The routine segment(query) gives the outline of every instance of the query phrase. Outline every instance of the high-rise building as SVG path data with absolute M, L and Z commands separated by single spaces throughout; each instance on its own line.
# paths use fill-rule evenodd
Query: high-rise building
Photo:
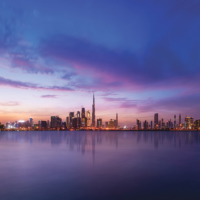
M 196 129 L 200 129 L 200 118 L 199 120 L 195 120 L 194 125 L 195 130 Z
M 70 128 L 70 118 L 68 117 L 66 117 L 66 127 L 69 128 Z
M 116 113 L 116 127 L 118 127 L 118 113 Z
M 187 117 L 186 115 L 185 122 L 185 128 L 188 129 L 192 129 L 194 125 L 193 122 L 193 118 L 191 117 Z
M 153 121 L 151 121 L 151 129 L 153 129 Z
M 70 112 L 69 115 L 69 123 L 70 129 L 73 125 L 72 124 L 74 116 L 74 112 Z
M 89 127 L 91 126 L 90 114 L 90 111 L 88 109 L 87 113 L 87 117 L 86 115 L 87 123 L 86 121 L 87 127 Z
M 158 113 L 155 113 L 154 116 L 154 128 L 158 128 Z
M 60 127 L 62 123 L 62 119 L 60 118 L 58 117 L 60 116 L 51 116 L 51 128 L 56 128 Z
M 105 128 L 108 128 L 108 122 L 105 122 Z
M 137 119 L 136 123 L 137 125 L 137 129 L 140 130 L 141 128 L 141 121 Z
M 81 118 L 80 111 L 77 111 L 77 128 L 80 128 L 81 126 Z
M 77 123 L 78 125 L 77 118 L 75 117 L 73 117 L 72 122 L 72 127 L 75 129 L 77 129 Z
M 47 128 L 50 128 L 50 123 L 48 119 L 47 122 Z
M 87 119 L 85 115 L 85 108 L 82 108 L 81 115 L 81 126 L 83 127 L 87 127 Z
M 30 117 L 29 119 L 30 127 L 34 126 L 33 125 L 33 119 Z
M 115 126 L 115 122 L 114 121 L 116 120 L 110 119 L 108 126 L 110 128 L 114 128 Z
M 97 127 L 100 128 L 102 127 L 102 119 L 100 118 L 101 119 L 97 119 Z
M 143 126 L 146 131 L 148 128 L 148 123 L 145 119 Z
M 174 115 L 174 129 L 176 129 L 176 115 Z
M 45 121 L 41 121 L 41 129 L 46 129 L 47 127 L 47 122 Z
M 95 127 L 95 101 L 94 92 L 93 95 L 93 99 L 92 112 L 92 127 Z
M 181 114 L 179 114 L 179 127 L 180 127 L 182 123 L 181 122 Z

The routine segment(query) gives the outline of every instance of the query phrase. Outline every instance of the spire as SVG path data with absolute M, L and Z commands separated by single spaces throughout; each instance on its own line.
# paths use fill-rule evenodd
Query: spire
M 95 99 L 94 94 L 93 92 L 93 105 L 95 103 Z

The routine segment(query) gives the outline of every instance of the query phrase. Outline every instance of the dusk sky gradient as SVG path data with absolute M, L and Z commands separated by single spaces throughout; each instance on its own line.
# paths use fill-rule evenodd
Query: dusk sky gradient
M 158 112 L 160 117 L 166 120 L 173 119 L 173 115 L 181 113 L 183 118 L 187 115 L 200 119 L 200 94 L 199 90 L 200 82 L 200 0 L 194 0 L 72 0 L 17 0 L 0 0 L 0 89 L 1 93 L 0 106 L 0 122 L 14 121 L 22 119 L 27 120 L 31 116 L 36 124 L 39 119 L 50 120 L 51 115 L 58 115 L 65 121 L 70 111 L 74 112 L 81 111 L 81 105 L 92 112 L 92 96 L 95 91 L 96 103 L 96 118 L 103 118 L 103 122 L 114 118 L 117 111 L 119 115 L 119 125 L 134 126 L 136 119 L 152 121 L 154 113 Z

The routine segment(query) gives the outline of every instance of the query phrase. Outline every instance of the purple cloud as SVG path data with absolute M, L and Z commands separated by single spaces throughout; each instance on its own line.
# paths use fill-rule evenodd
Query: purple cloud
M 128 89 L 141 89 L 156 88 L 158 89 L 187 87 L 191 88 L 196 83 L 200 84 L 199 78 L 200 74 L 200 70 L 199 67 L 195 67 L 191 70 L 190 66 L 194 63 L 184 63 L 175 52 L 172 52 L 164 40 L 143 52 L 142 57 L 140 59 L 135 55 L 129 51 L 115 50 L 107 48 L 106 47 L 94 44 L 86 40 L 70 37 L 59 35 L 42 41 L 40 48 L 40 54 L 47 59 L 51 59 L 58 62 L 65 63 L 72 63 L 75 68 L 77 73 L 82 73 L 83 76 L 87 74 L 102 80 L 102 82 L 107 83 L 108 87 L 114 85 L 120 87 L 126 87 Z M 186 84 L 186 80 L 193 80 L 190 84 Z M 196 73 L 194 75 L 194 69 Z M 97 83 L 97 85 L 102 85 Z
M 2 77 L 0 77 L 0 85 L 3 86 L 7 86 L 15 88 L 26 89 L 33 89 L 46 90 L 63 91 L 73 91 L 75 90 L 71 88 L 66 86 L 61 87 L 59 86 L 53 86 L 47 87 L 39 86 L 36 84 L 31 83 L 27 82 L 15 81 L 8 79 L 6 79 Z
M 57 98 L 57 95 L 42 95 L 41 98 Z

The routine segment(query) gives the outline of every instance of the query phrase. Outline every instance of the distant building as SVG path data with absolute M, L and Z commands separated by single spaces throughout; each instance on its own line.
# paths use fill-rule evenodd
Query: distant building
M 180 128 L 182 123 L 181 122 L 181 114 L 179 114 L 179 126 Z
M 158 113 L 155 113 L 154 116 L 154 128 L 158 128 Z
M 108 128 L 108 122 L 105 122 L 105 128 Z
M 161 128 L 163 129 L 167 128 L 165 127 L 165 123 L 162 117 L 162 124 Z
M 115 128 L 115 126 L 114 121 L 116 120 L 110 119 L 108 126 L 110 128 Z
M 60 127 L 62 122 L 61 118 L 58 117 L 60 116 L 51 116 L 51 128 L 56 128 Z
M 50 128 L 50 123 L 48 119 L 47 122 L 47 128 Z
M 101 119 L 97 119 L 97 126 L 98 128 L 102 128 L 102 119 L 100 118 Z
M 148 128 L 148 122 L 145 120 L 143 124 L 144 129 L 147 130 Z
M 191 117 L 187 117 L 186 115 L 185 122 L 185 128 L 188 129 L 192 129 L 194 125 L 193 122 L 193 118 Z
M 47 127 L 47 122 L 46 121 L 42 121 L 40 122 L 41 126 L 40 124 L 41 128 L 42 129 L 46 129 Z
M 73 118 L 72 125 L 73 128 L 76 129 L 77 129 L 77 118 Z
M 66 127 L 69 128 L 70 128 L 70 118 L 68 117 L 66 117 Z
M 30 127 L 34 126 L 33 125 L 33 119 L 30 117 L 29 119 Z
M 141 121 L 137 119 L 136 122 L 138 131 L 139 130 L 141 129 Z
M 77 127 L 80 128 L 81 126 L 81 118 L 80 111 L 77 111 Z
M 174 115 L 174 128 L 176 128 L 176 115 Z
M 90 111 L 88 109 L 87 114 L 87 118 L 86 116 L 87 120 L 87 127 L 90 127 L 91 125 L 90 115 Z
M 153 121 L 151 121 L 151 125 L 150 128 L 153 129 Z
M 82 108 L 81 117 L 81 126 L 83 127 L 87 127 L 87 117 L 85 115 L 85 108 Z
M 116 127 L 120 126 L 118 124 L 118 113 L 116 113 Z
M 73 120 L 74 116 L 74 112 L 70 112 L 69 115 L 69 126 L 72 127 Z
M 199 120 L 195 120 L 194 125 L 195 130 L 196 129 L 200 129 L 200 118 Z
M 93 93 L 93 99 L 92 112 L 92 127 L 95 127 L 95 98 Z

